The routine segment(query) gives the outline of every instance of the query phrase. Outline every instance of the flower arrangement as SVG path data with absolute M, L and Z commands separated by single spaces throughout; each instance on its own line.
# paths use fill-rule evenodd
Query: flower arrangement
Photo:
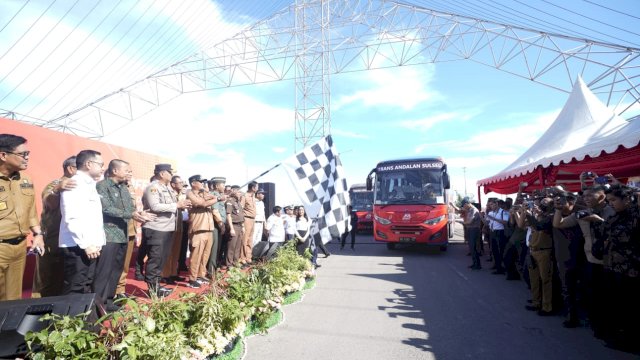
M 153 299 L 149 304 L 138 304 L 132 300 L 126 300 L 124 310 L 106 315 L 95 324 L 88 324 L 83 319 L 87 314 L 75 317 L 52 315 L 44 317 L 51 324 L 43 330 L 25 335 L 33 359 L 61 359 L 72 358 L 95 359 L 203 359 L 225 353 L 232 344 L 246 332 L 249 324 L 253 332 L 266 332 L 271 317 L 280 310 L 286 295 L 301 290 L 305 287 L 305 280 L 314 276 L 313 268 L 308 258 L 298 255 L 293 244 L 287 244 L 279 249 L 275 258 L 259 265 L 246 272 L 238 268 L 231 268 L 223 282 L 214 282 L 210 292 L 202 294 L 185 293 L 177 300 Z

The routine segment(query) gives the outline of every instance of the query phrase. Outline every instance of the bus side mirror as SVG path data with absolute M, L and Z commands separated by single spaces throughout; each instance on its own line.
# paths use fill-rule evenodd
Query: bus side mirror
M 445 189 L 450 189 L 450 179 L 448 173 L 444 173 L 443 180 L 443 184 Z
M 366 182 L 366 187 L 367 191 L 371 191 L 372 189 L 372 179 L 371 177 L 367 177 Z

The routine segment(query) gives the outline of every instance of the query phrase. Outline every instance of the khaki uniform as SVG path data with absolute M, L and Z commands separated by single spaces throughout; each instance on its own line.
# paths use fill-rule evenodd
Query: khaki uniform
M 118 284 L 116 290 L 116 294 L 124 294 L 126 291 L 126 279 L 128 275 L 132 254 L 135 247 L 136 231 L 135 221 L 132 218 L 128 223 L 128 241 L 123 268 L 123 270 L 120 276 Z
M 32 292 L 32 298 L 36 298 L 61 295 L 63 286 L 64 267 L 63 256 L 59 248 L 58 238 L 61 219 L 60 205 L 60 195 L 52 192 L 59 183 L 68 177 L 63 177 L 53 181 L 46 186 L 41 195 L 43 206 L 40 223 L 43 234 L 43 240 L 45 244 L 45 254 L 36 258 L 36 264 L 33 281 Z
M 191 200 L 193 206 L 189 212 L 189 238 L 191 254 L 189 269 L 189 281 L 195 281 L 198 277 L 205 278 L 207 271 L 206 266 L 210 256 L 213 241 L 214 221 L 211 206 L 198 205 L 205 203 L 203 202 L 214 197 L 207 192 L 195 193 L 190 190 L 187 194 L 188 199 Z
M 255 193 L 251 193 L 247 192 L 244 196 L 243 211 L 244 209 L 244 229 L 243 244 L 240 259 L 241 261 L 250 262 L 252 261 L 253 237 L 253 231 L 255 223 L 256 210 L 255 201 Z
M 30 228 L 39 225 L 35 204 L 35 196 L 34 185 L 27 175 L 17 171 L 11 177 L 0 176 L 0 301 L 21 299 L 23 275 L 25 266 L 27 245 L 26 236 L 31 232 Z
M 553 243 L 553 239 L 550 232 L 551 229 L 538 227 L 538 229 L 534 229 L 531 235 L 529 246 L 532 261 L 529 267 L 529 273 L 531 286 L 532 300 L 532 305 L 539 307 L 546 312 L 551 312 L 553 304 L 553 262 L 552 257 Z
M 229 196 L 225 204 L 227 216 L 228 225 L 234 230 L 235 234 L 229 234 L 229 240 L 227 249 L 226 264 L 228 266 L 232 266 L 240 260 L 241 251 L 243 245 L 242 240 L 244 237 L 244 214 L 243 209 L 240 204 L 239 200 L 232 196 Z

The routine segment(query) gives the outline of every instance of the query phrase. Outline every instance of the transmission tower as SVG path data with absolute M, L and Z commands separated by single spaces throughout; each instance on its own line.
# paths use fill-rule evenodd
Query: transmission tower
M 330 132 L 330 76 L 347 72 L 462 60 L 472 61 L 569 94 L 577 77 L 581 76 L 590 89 L 605 103 L 622 115 L 640 101 L 640 49 L 545 32 L 437 11 L 393 1 L 379 0 L 297 0 L 294 4 L 240 32 L 231 38 L 132 84 L 63 115 L 44 120 L 24 119 L 39 125 L 98 139 L 185 93 L 294 79 L 296 96 L 295 123 L 296 146 L 303 145 Z M 0 110 L 21 117 L 19 109 Z

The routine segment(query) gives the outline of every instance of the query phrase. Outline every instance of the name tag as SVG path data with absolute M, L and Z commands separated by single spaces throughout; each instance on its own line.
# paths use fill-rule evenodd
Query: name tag
M 20 186 L 22 188 L 26 188 L 33 189 L 33 184 L 29 183 L 21 183 Z

